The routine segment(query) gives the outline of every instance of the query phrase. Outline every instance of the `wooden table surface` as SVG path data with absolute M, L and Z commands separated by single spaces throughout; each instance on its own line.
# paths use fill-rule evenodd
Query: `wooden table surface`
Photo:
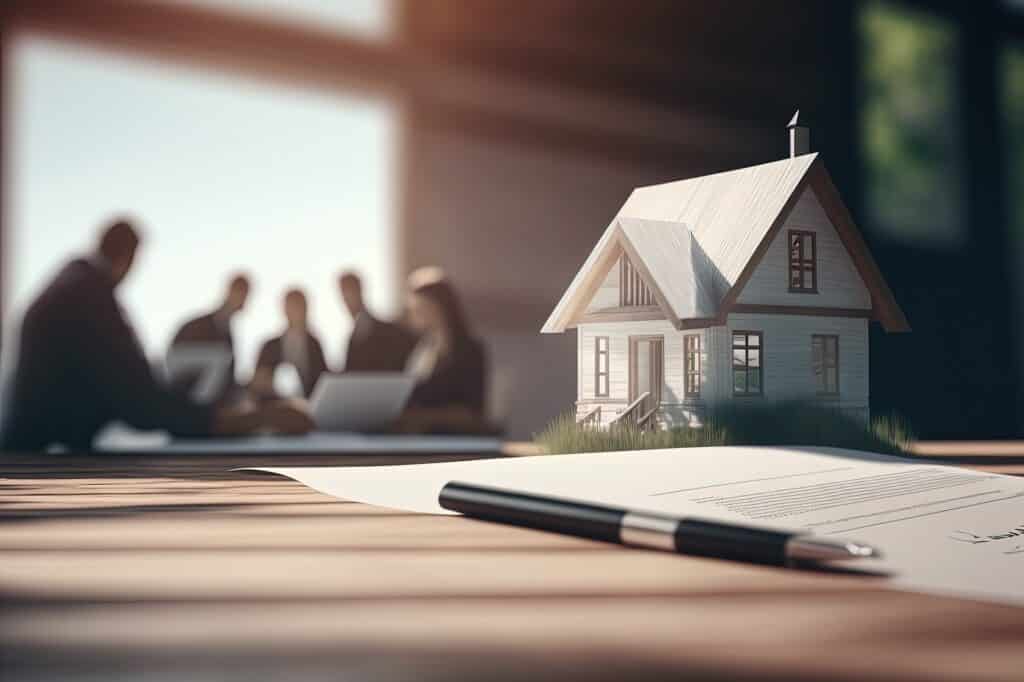
M 457 518 L 415 515 L 338 501 L 284 478 L 228 471 L 235 466 L 281 463 L 265 457 L 6 456 L 0 463 L 0 676 L 5 680 L 79 679 L 228 680 L 386 679 L 390 680 L 511 679 L 1024 680 L 1024 609 L 891 591 L 875 579 L 769 568 L 635 550 Z M 1019 443 L 927 444 L 922 453 L 1006 473 L 1024 474 L 1024 445 Z M 288 456 L 287 465 L 366 465 L 414 461 L 395 457 Z

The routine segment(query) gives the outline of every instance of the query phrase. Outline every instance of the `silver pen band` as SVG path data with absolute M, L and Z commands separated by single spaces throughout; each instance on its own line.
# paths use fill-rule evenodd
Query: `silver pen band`
M 619 536 L 621 544 L 670 551 L 675 551 L 675 534 L 679 524 L 679 520 L 668 517 L 650 514 L 629 512 L 623 516 L 620 526 Z

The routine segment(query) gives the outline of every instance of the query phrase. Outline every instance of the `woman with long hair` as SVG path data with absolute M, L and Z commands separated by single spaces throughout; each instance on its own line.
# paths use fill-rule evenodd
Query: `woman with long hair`
M 406 369 L 418 379 L 402 425 L 407 430 L 430 431 L 486 431 L 486 408 L 485 403 L 487 364 L 483 344 L 471 332 L 456 291 L 443 271 L 436 267 L 424 267 L 410 274 L 407 301 L 408 323 L 421 337 L 410 358 Z

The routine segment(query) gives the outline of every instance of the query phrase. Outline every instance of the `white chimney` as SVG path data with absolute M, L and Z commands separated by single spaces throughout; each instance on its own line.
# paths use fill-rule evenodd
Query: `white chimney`
M 810 153 L 810 128 L 799 123 L 799 110 L 797 110 L 787 126 L 789 132 L 790 154 L 790 158 L 805 154 Z

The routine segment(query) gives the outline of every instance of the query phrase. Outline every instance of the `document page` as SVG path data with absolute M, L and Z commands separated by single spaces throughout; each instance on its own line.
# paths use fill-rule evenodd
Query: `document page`
M 261 435 L 225 438 L 173 438 L 165 432 L 139 431 L 115 425 L 104 430 L 94 442 L 94 449 L 110 453 L 140 453 L 162 455 L 239 455 L 382 454 L 405 454 L 429 456 L 456 453 L 497 453 L 503 445 L 500 439 L 482 436 L 406 435 L 317 432 L 297 436 L 279 435 Z
M 393 508 L 429 513 L 449 513 L 437 504 L 439 490 L 451 480 L 633 509 L 807 532 L 862 541 L 880 548 L 884 558 L 854 564 L 887 573 L 892 587 L 1024 604 L 1024 479 L 847 450 L 818 448 L 712 447 L 683 449 L 513 458 L 448 463 L 362 468 L 286 468 L 264 469 L 292 478 L 331 496 Z

